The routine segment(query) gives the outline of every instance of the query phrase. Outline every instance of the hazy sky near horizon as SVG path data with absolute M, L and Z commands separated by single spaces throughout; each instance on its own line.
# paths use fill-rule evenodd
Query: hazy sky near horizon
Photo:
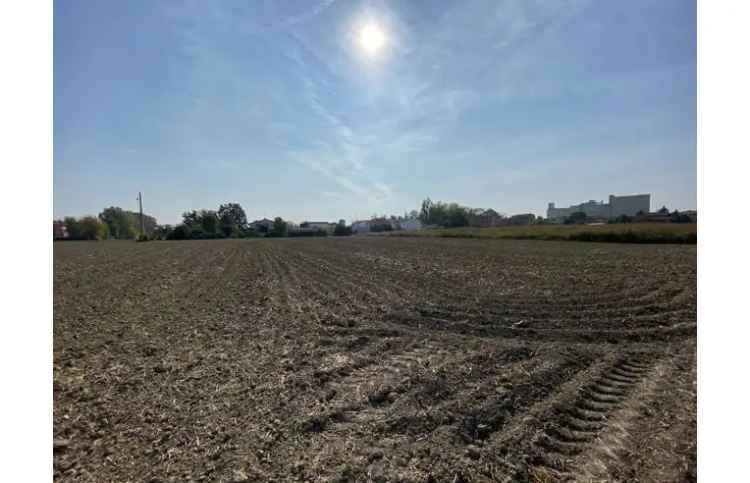
M 689 0 L 612 1 L 584 0 L 331 1 L 70 1 L 54 2 L 54 216 L 96 214 L 111 204 L 135 211 L 137 191 L 143 191 L 145 211 L 164 223 L 177 223 L 183 211 L 239 201 L 250 219 L 279 216 L 296 221 L 351 219 L 416 210 L 424 197 L 512 213 L 531 212 L 543 215 L 550 200 L 562 206 L 615 194 L 652 193 L 652 208 L 689 209 L 696 208 L 696 4 Z M 384 46 L 371 54 L 359 44 L 364 25 L 376 26 L 384 35 Z

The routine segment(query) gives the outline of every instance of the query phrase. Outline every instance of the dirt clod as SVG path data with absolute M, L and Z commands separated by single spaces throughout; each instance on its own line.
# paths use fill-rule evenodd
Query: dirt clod
M 345 239 L 238 240 L 137 243 L 99 241 L 54 244 L 54 468 L 57 481 L 601 481 L 640 482 L 695 481 L 696 455 L 695 435 L 696 247 L 683 245 L 630 245 L 569 242 L 354 237 Z

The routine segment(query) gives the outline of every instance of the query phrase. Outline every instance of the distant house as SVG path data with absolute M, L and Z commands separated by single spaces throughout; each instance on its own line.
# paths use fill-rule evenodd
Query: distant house
M 488 209 L 475 213 L 469 214 L 469 226 L 474 227 L 494 227 L 506 224 L 509 220 L 492 209 Z
M 69 237 L 68 233 L 67 228 L 64 223 L 65 222 L 59 221 L 53 221 L 53 239 L 65 239 Z
M 254 230 L 261 233 L 266 233 L 272 230 L 274 221 L 266 218 L 262 218 L 264 219 L 254 221 L 248 225 L 249 227 Z

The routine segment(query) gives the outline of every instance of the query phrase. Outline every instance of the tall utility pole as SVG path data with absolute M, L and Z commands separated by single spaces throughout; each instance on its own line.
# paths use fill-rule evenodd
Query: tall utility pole
M 140 191 L 138 197 L 139 205 L 140 219 L 140 223 L 141 235 L 145 235 L 144 222 L 143 214 L 142 201 L 142 196 Z

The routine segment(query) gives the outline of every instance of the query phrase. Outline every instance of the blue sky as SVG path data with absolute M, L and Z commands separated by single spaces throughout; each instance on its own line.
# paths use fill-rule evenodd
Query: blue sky
M 424 197 L 512 213 L 544 213 L 549 200 L 561 207 L 591 199 L 605 200 L 609 194 L 652 193 L 652 208 L 692 209 L 696 207 L 696 8 L 691 0 L 613 1 L 586 0 L 334 1 L 67 1 L 54 3 L 54 216 L 94 214 L 111 205 L 136 210 L 138 190 L 144 193 L 144 209 L 163 223 L 177 223 L 183 211 L 239 201 L 251 219 L 278 216 L 296 221 L 367 218 L 374 213 L 398 214 L 417 208 Z M 360 29 L 366 24 L 377 25 L 387 39 L 382 49 L 370 55 L 359 44 Z

